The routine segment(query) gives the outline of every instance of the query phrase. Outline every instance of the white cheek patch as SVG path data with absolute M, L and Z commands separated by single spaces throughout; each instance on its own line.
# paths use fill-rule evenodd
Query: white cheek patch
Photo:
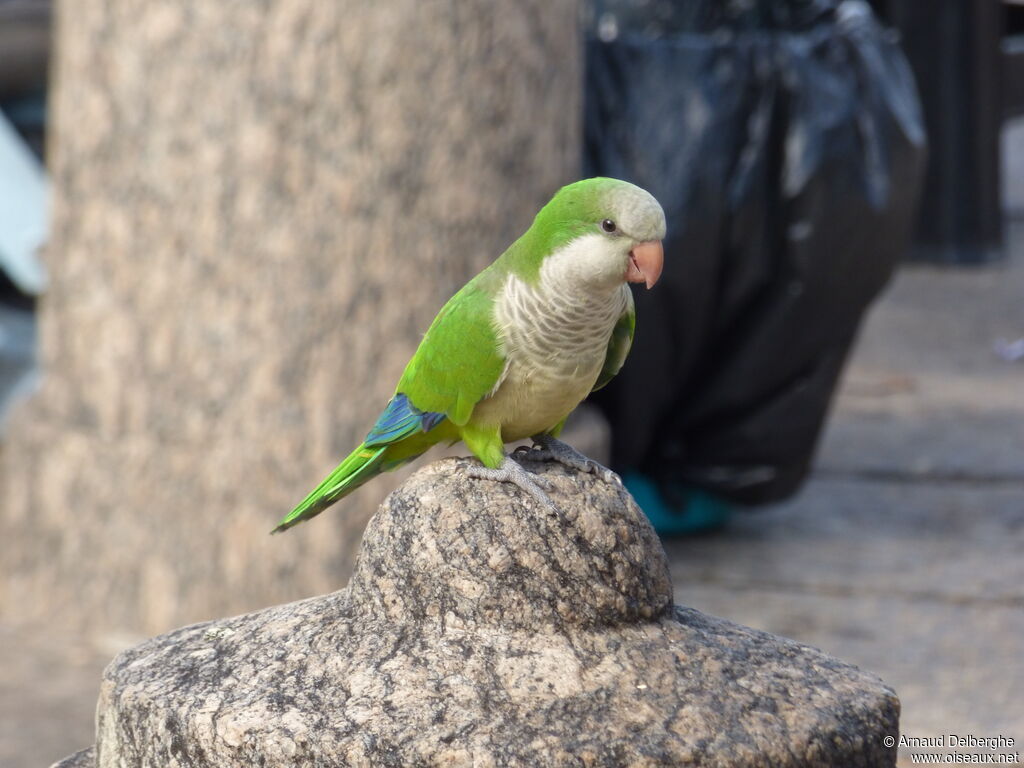
M 540 274 L 541 284 L 545 289 L 557 291 L 565 289 L 577 291 L 585 284 L 606 284 L 610 286 L 624 277 L 626 264 L 622 241 L 595 232 L 576 238 L 547 257 L 541 266 Z

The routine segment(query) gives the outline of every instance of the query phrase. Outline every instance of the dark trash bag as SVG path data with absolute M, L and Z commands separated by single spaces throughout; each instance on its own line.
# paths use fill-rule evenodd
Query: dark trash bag
M 610 418 L 613 429 L 613 466 L 622 471 L 638 471 L 656 480 L 665 492 L 682 484 L 750 505 L 781 499 L 793 493 L 805 477 L 833 391 L 866 307 L 888 280 L 908 241 L 925 153 L 924 131 L 912 77 L 895 40 L 877 24 L 863 1 L 726 2 L 707 0 L 681 3 L 598 3 L 586 45 L 585 162 L 587 174 L 626 178 L 651 191 L 664 206 L 668 223 L 664 274 L 655 290 L 637 292 L 638 329 L 632 352 L 619 376 L 593 399 Z M 652 18 L 651 7 L 667 14 Z

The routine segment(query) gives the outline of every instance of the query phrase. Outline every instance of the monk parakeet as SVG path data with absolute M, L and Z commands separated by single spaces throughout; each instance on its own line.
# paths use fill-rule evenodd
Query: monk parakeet
M 652 195 L 635 185 L 609 178 L 591 178 L 564 187 L 540 210 L 530 228 L 490 265 L 459 290 L 439 312 L 404 371 L 393 396 L 362 443 L 276 527 L 275 533 L 311 518 L 381 472 L 392 470 L 419 456 L 436 444 L 463 441 L 482 464 L 469 470 L 472 477 L 511 482 L 549 509 L 554 509 L 541 478 L 525 470 L 504 448 L 505 443 L 532 437 L 534 448 L 522 454 L 533 460 L 553 460 L 612 479 L 612 473 L 556 439 L 569 413 L 592 391 L 602 387 L 619 371 L 631 346 L 635 317 L 629 282 L 654 286 L 663 268 L 664 211 Z

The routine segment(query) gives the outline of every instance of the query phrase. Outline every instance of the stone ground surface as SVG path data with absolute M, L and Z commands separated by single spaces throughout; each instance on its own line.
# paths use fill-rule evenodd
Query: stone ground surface
M 721 534 L 667 543 L 677 603 L 803 641 L 877 673 L 901 695 L 903 733 L 913 736 L 959 735 L 1013 736 L 1024 754 L 1024 500 L 1024 364 L 1003 362 L 991 351 L 994 339 L 1024 335 L 1024 152 L 1011 153 L 1009 169 L 1019 171 L 1007 186 L 1011 212 L 1007 265 L 977 270 L 904 269 L 872 313 L 845 378 L 813 477 L 797 500 L 739 518 Z M 5 626 L 0 619 L 0 763 L 8 768 L 42 767 L 93 742 L 92 721 L 102 666 L 132 638 L 71 639 L 36 629 Z M 1015 151 L 1024 146 L 1024 129 L 1007 133 Z

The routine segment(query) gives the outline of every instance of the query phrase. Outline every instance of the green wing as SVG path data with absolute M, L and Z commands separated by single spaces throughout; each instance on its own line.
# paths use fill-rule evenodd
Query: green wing
M 625 310 L 616 323 L 609 341 L 605 359 L 602 369 L 592 390 L 596 391 L 602 388 L 616 375 L 623 365 L 631 346 L 635 328 L 635 308 L 631 291 L 629 294 Z
M 501 273 L 488 268 L 474 278 L 448 301 L 438 314 L 403 374 L 396 389 L 396 393 L 405 393 L 418 410 L 443 413 L 459 427 L 467 423 L 476 404 L 496 388 L 505 370 L 506 361 L 493 322 L 494 297 L 501 286 Z

